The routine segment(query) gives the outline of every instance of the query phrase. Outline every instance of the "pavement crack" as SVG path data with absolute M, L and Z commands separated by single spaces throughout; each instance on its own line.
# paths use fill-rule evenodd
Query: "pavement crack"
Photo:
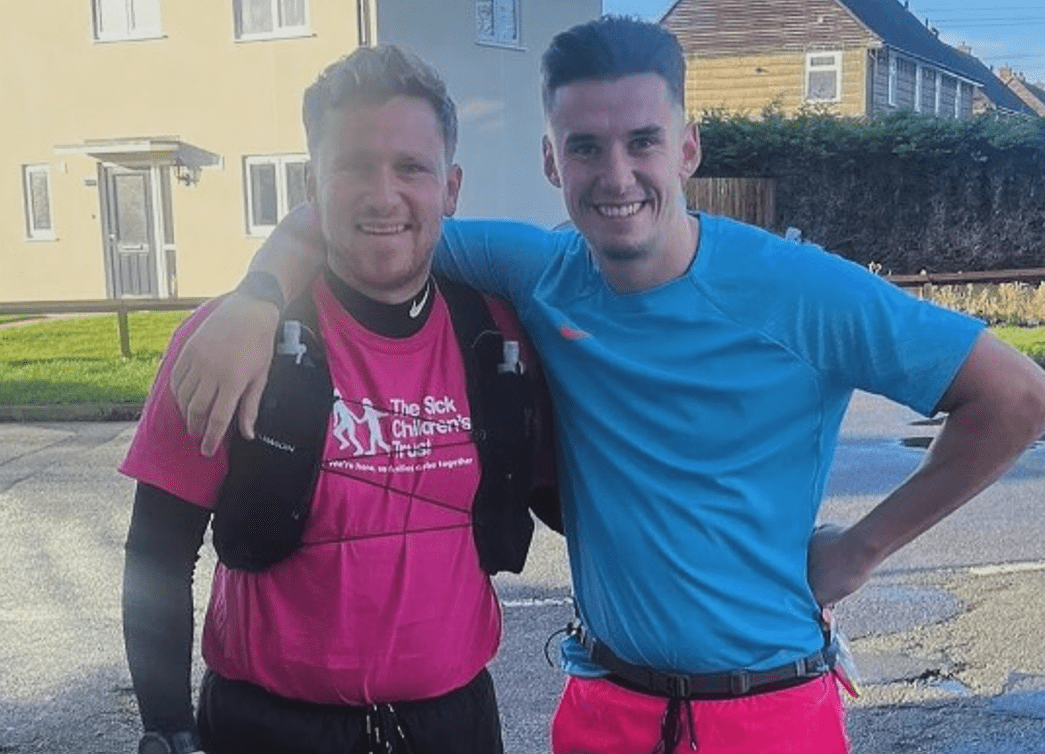
M 70 437 L 62 437 L 47 443 L 33 447 L 30 451 L 16 455 L 4 460 L 0 460 L 0 469 L 22 460 L 30 458 L 54 447 L 70 440 Z

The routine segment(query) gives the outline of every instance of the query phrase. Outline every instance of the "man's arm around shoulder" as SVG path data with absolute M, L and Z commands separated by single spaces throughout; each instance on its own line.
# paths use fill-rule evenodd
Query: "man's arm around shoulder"
M 170 386 L 192 437 L 201 437 L 201 451 L 208 456 L 214 453 L 237 412 L 239 431 L 248 439 L 253 439 L 253 428 L 273 351 L 273 344 L 281 308 L 269 298 L 259 299 L 240 290 L 226 297 L 207 318 L 182 348 L 171 374 Z M 322 264 L 325 248 L 313 206 L 304 203 L 283 218 L 256 254 L 251 264 L 251 272 L 272 276 L 285 303 L 294 300 L 304 292 Z

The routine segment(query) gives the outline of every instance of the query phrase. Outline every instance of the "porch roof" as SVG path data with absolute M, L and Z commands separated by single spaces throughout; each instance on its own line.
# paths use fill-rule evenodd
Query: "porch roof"
M 220 166 L 222 159 L 220 155 L 189 143 L 176 136 L 149 136 L 99 139 L 85 139 L 81 144 L 57 145 L 54 151 L 59 154 L 83 154 L 102 161 L 130 167 L 145 164 L 182 166 L 196 170 L 206 167 Z

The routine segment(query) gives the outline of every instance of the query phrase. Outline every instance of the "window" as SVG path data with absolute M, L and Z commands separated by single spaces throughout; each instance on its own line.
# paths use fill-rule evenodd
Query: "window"
M 102 41 L 153 38 L 162 36 L 160 13 L 160 0 L 94 0 L 94 21 L 95 39 Z
M 895 97 L 895 106 L 912 110 L 916 109 L 916 85 L 918 66 L 913 60 L 900 57 L 897 62 L 897 75 Z
M 476 37 L 478 42 L 503 45 L 518 46 L 520 42 L 519 17 L 519 0 L 476 0 Z
M 956 86 L 954 110 L 954 118 L 958 119 L 962 118 L 964 111 L 963 95 L 966 89 L 967 85 L 960 81 L 956 81 Z
M 958 103 L 957 103 L 959 87 L 957 78 L 941 74 L 940 106 L 936 113 L 942 117 L 958 117 Z
M 309 159 L 304 155 L 269 155 L 246 157 L 244 170 L 246 187 L 247 227 L 249 235 L 267 235 L 288 211 L 306 200 L 306 166 Z
M 968 82 L 961 83 L 961 113 L 962 117 L 968 117 L 973 114 L 975 93 L 974 85 Z
M 837 102 L 841 100 L 841 52 L 817 52 L 806 54 L 806 101 L 813 102 Z
M 54 233 L 51 209 L 49 167 L 45 165 L 25 165 L 23 169 L 23 183 L 25 203 L 27 236 L 32 239 L 54 239 Z
M 297 36 L 308 33 L 307 0 L 234 0 L 237 38 L 243 39 Z

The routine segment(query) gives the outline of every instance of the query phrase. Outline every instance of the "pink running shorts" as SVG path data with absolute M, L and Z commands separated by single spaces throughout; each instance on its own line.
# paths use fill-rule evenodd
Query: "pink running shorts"
M 827 674 L 809 682 L 782 690 L 733 699 L 690 701 L 697 749 L 691 748 L 688 720 L 684 710 L 681 715 L 682 738 L 674 754 L 697 751 L 701 754 L 848 754 L 849 748 L 845 725 L 844 708 L 834 676 Z M 666 699 L 629 690 L 604 679 L 569 677 L 552 723 L 552 749 L 555 754 L 652 754 L 660 739 L 661 722 L 667 706 Z

